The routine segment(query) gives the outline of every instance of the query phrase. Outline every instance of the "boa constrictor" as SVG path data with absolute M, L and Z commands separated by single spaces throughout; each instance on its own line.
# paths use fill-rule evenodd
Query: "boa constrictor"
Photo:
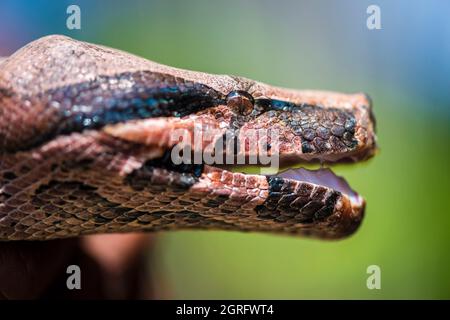
M 183 70 L 158 64 L 124 52 L 55 35 L 36 40 L 0 62 L 0 240 L 43 240 L 97 233 L 165 230 L 189 228 L 274 232 L 328 238 L 340 238 L 355 232 L 362 219 L 366 202 L 343 181 L 328 169 L 315 170 L 292 169 L 274 175 L 244 174 L 219 165 L 174 163 L 169 154 L 175 143 L 169 137 L 177 129 L 192 130 L 199 126 L 217 129 L 224 134 L 232 133 L 238 141 L 240 133 L 253 129 L 280 132 L 278 148 L 280 159 L 286 163 L 320 161 L 325 163 L 366 160 L 376 151 L 375 123 L 369 98 L 364 94 L 347 94 L 319 91 L 299 91 L 275 87 L 241 77 L 209 74 Z

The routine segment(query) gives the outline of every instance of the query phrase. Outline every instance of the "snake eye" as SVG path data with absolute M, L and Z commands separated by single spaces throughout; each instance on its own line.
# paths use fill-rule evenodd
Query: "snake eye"
M 252 112 L 254 104 L 254 98 L 248 93 L 244 91 L 232 91 L 227 95 L 226 99 L 228 107 L 233 108 L 231 109 L 235 110 L 241 114 L 246 115 L 250 114 Z

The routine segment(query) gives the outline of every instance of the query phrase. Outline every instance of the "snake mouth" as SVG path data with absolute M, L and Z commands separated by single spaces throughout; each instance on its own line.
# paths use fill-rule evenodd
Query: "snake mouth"
M 351 188 L 348 182 L 342 177 L 336 175 L 333 171 L 328 168 L 322 168 L 315 170 L 311 170 L 304 168 L 291 168 L 280 172 L 272 176 L 303 182 L 307 182 L 315 185 L 325 187 L 339 192 L 348 197 L 352 204 L 358 206 L 362 206 L 364 202 L 363 198 L 355 191 Z

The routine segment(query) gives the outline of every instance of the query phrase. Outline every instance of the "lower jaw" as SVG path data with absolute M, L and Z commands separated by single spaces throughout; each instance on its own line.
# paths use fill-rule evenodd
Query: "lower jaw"
M 299 181 L 306 182 L 331 189 L 339 192 L 348 197 L 353 204 L 358 206 L 363 204 L 364 200 L 358 193 L 354 191 L 343 177 L 338 176 L 334 174 L 332 170 L 328 168 L 322 168 L 315 170 L 311 170 L 303 168 L 297 168 L 295 169 L 290 169 L 277 173 L 275 176 L 281 177 L 285 179 L 289 179 Z
M 362 222 L 364 215 L 366 203 L 364 199 L 348 185 L 345 179 L 334 174 L 329 168 L 309 169 L 302 168 L 288 169 L 277 173 L 269 174 L 260 174 L 261 167 L 253 166 L 251 174 L 248 170 L 244 175 L 256 175 L 267 180 L 269 187 L 268 199 L 272 204 L 279 196 L 290 198 L 295 194 L 295 198 L 302 195 L 305 186 L 309 186 L 309 190 L 315 190 L 306 196 L 310 201 L 315 202 L 326 203 L 326 198 L 316 197 L 316 191 L 327 189 L 326 194 L 341 194 L 334 206 L 331 214 L 328 218 L 313 219 L 312 224 L 307 223 L 305 227 L 315 226 L 315 234 L 310 236 L 317 238 L 340 239 L 348 237 L 356 231 Z M 302 215 L 303 209 L 294 204 L 297 200 L 291 205 L 294 207 L 284 207 L 284 210 L 291 211 L 290 215 Z M 272 190 L 274 178 L 280 178 L 284 187 L 280 190 Z M 234 166 L 232 170 L 236 173 L 243 173 L 242 168 Z M 318 211 L 312 215 L 322 216 Z M 298 228 L 303 228 L 304 224 L 300 224 Z M 275 215 L 280 208 L 274 210 Z M 225 171 L 230 171 L 228 166 Z M 271 191 L 276 191 L 273 195 Z
M 235 166 L 219 166 L 223 169 L 234 172 L 240 172 L 246 174 L 257 174 L 264 175 L 268 177 L 273 176 L 277 176 L 282 178 L 305 182 L 335 190 L 347 196 L 354 205 L 363 205 L 364 200 L 357 192 L 353 190 L 345 179 L 341 176 L 336 175 L 331 169 L 318 162 L 311 162 L 307 163 L 302 163 L 301 166 L 290 168 L 292 167 L 286 167 L 281 170 L 277 170 L 277 168 L 266 167 L 264 169 L 260 166 L 253 165 Z

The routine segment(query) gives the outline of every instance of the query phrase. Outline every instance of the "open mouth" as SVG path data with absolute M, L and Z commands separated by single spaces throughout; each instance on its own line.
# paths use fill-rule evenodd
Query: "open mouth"
M 99 197 L 121 209 L 116 212 L 124 219 L 115 224 L 116 210 L 108 209 L 110 220 L 90 211 L 90 217 L 95 223 L 88 228 L 113 222 L 111 231 L 121 230 L 134 220 L 139 220 L 132 230 L 161 230 L 184 227 L 276 232 L 330 238 L 342 238 L 354 232 L 362 220 L 365 202 L 345 181 L 328 169 L 291 169 L 271 175 L 265 169 L 256 174 L 238 172 L 219 165 L 254 164 L 279 168 L 282 160 L 308 164 L 318 161 L 323 163 L 354 162 L 368 159 L 376 150 L 375 120 L 369 96 L 363 93 L 348 94 L 324 91 L 286 89 L 235 76 L 214 75 L 177 69 L 141 60 L 123 53 L 59 37 L 49 37 L 35 42 L 9 58 L 4 74 L 6 78 L 2 97 L 6 110 L 4 124 L 11 124 L 0 128 L 0 144 L 14 166 L 17 159 L 30 159 L 42 169 L 37 175 L 9 172 L 1 181 L 0 195 L 13 205 L 3 208 L 8 218 L 16 214 L 15 205 L 39 196 L 57 184 L 70 184 L 69 189 L 83 189 L 81 195 L 69 204 L 68 217 L 90 198 L 94 204 Z M 71 233 L 52 231 L 45 238 L 73 235 L 90 234 L 91 230 L 71 229 L 71 223 L 67 223 Z M 60 215 L 53 205 L 43 207 L 47 200 L 34 207 L 39 214 L 48 209 L 48 214 Z M 12 185 L 5 194 L 3 179 L 29 187 L 29 194 Z M 87 63 L 94 71 L 80 77 L 77 71 Z M 19 233 L 16 239 L 28 238 L 24 230 L 12 228 L 15 224 L 5 230 Z M 49 69 L 48 77 L 33 77 Z M 145 215 L 152 221 L 139 221 Z M 70 57 L 62 63 L 60 56 Z M 30 86 L 33 81 L 42 85 Z M 138 211 L 129 218 L 130 211 Z M 28 178 L 24 184 L 21 176 Z
M 329 169 L 308 170 L 303 168 L 286 170 L 276 174 L 269 174 L 264 169 L 254 174 L 240 172 L 240 165 L 254 165 L 273 168 L 301 163 L 350 163 L 363 161 L 374 155 L 377 149 L 375 131 L 375 123 L 369 100 L 365 94 L 343 95 L 332 93 L 304 93 L 293 98 L 294 103 L 272 97 L 255 99 L 247 93 L 235 92 L 217 105 L 191 115 L 179 118 L 153 118 L 126 122 L 105 127 L 104 132 L 108 135 L 152 148 L 155 144 L 161 154 L 166 153 L 162 158 L 147 163 L 148 167 L 164 168 L 169 183 L 174 179 L 169 172 L 175 172 L 182 176 L 175 179 L 190 190 L 204 198 L 213 209 L 206 206 L 208 213 L 227 214 L 223 219 L 243 230 L 265 230 L 305 234 L 323 238 L 341 238 L 354 232 L 360 224 L 364 213 L 365 201 L 343 178 L 337 176 Z M 257 160 L 248 162 L 254 155 Z M 197 162 L 195 155 L 201 156 Z M 177 160 L 173 162 L 172 154 Z M 185 133 L 179 136 L 174 133 Z M 190 160 L 185 162 L 185 156 Z
M 285 179 L 289 179 L 299 181 L 306 182 L 320 186 L 326 187 L 330 189 L 338 191 L 345 195 L 356 205 L 362 205 L 364 200 L 359 194 L 352 189 L 346 180 L 342 177 L 335 175 L 332 170 L 328 168 L 322 168 L 315 170 L 311 170 L 303 168 L 299 168 L 293 169 L 291 168 L 284 171 L 278 173 L 274 176 L 280 177 Z
M 303 168 L 290 168 L 275 174 L 265 174 L 258 165 L 244 168 L 237 166 L 219 166 L 203 165 L 197 170 L 199 183 L 194 185 L 194 189 L 202 191 L 211 186 L 214 190 L 209 190 L 237 206 L 226 219 L 234 223 L 234 210 L 241 211 L 250 210 L 245 219 L 247 224 L 255 223 L 256 229 L 261 230 L 265 228 L 274 232 L 278 231 L 284 233 L 300 234 L 313 237 L 333 239 L 337 239 L 345 237 L 357 230 L 363 218 L 366 204 L 364 198 L 351 188 L 345 179 L 335 174 L 328 168 L 322 168 L 314 170 Z M 195 168 L 190 168 L 189 172 L 194 172 Z
M 304 168 L 290 169 L 274 174 L 269 173 L 271 169 L 303 163 L 307 166 L 314 163 L 350 163 L 363 161 L 374 155 L 377 149 L 375 133 L 370 108 L 362 106 L 349 111 L 344 109 L 296 106 L 290 114 L 276 109 L 275 114 L 269 110 L 257 118 L 246 119 L 239 130 L 219 127 L 218 134 L 203 135 L 196 150 L 195 129 L 216 129 L 216 110 L 183 119 L 162 120 L 150 119 L 105 128 L 107 134 L 137 143 L 168 145 L 163 157 L 145 163 L 152 168 L 164 168 L 169 182 L 178 181 L 206 202 L 207 215 L 217 214 L 228 223 L 242 230 L 267 230 L 325 238 L 341 238 L 352 234 L 361 223 L 365 208 L 365 200 L 349 186 L 345 179 L 336 175 L 329 169 L 308 170 Z M 180 128 L 186 133 L 185 145 L 178 141 L 166 143 L 163 135 L 154 135 L 155 130 L 168 133 Z M 241 165 L 254 167 L 251 172 L 242 169 Z M 229 142 L 237 141 L 234 148 L 226 148 Z M 181 176 L 174 179 L 169 172 L 175 172 Z M 262 130 L 262 135 L 252 134 L 257 129 Z M 256 162 L 249 161 L 253 155 Z M 186 155 L 189 161 L 182 161 Z M 195 154 L 200 156 L 197 163 Z M 158 141 L 150 140 L 158 136 Z M 189 146 L 185 153 L 184 145 Z

